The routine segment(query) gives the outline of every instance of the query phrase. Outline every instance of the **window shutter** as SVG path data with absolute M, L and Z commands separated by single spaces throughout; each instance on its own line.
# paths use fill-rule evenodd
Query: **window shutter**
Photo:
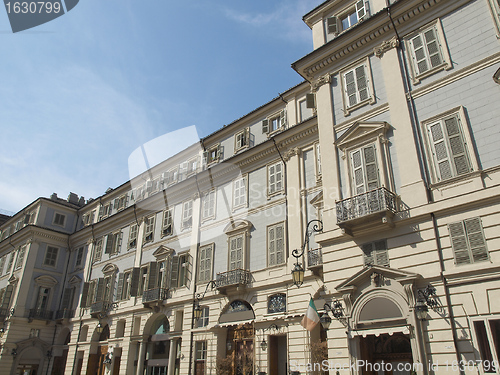
M 273 265 L 277 264 L 276 261 L 275 232 L 275 228 L 276 227 L 272 226 L 268 228 L 268 238 L 269 266 L 273 266 Z
M 99 208 L 99 212 L 98 216 L 99 214 L 99 220 L 103 215 L 104 206 L 103 208 L 102 204 Z
M 176 255 L 172 257 L 171 269 L 170 276 L 170 284 L 172 288 L 176 288 L 178 286 L 179 260 L 179 256 Z
M 306 94 L 306 108 L 310 108 L 311 109 L 315 108 L 315 95 L 313 93 L 310 93 Z
M 489 260 L 489 257 L 480 218 L 473 218 L 464 220 L 468 241 L 471 251 L 472 258 L 474 262 L 480 261 L 484 261 Z
M 115 300 L 118 301 L 122 300 L 123 298 L 122 294 L 123 294 L 124 277 L 124 273 L 119 273 L 118 280 L 116 297 Z
M 327 19 L 327 30 L 328 34 L 338 34 L 338 21 L 337 17 L 333 16 L 328 18 Z
M 319 176 L 322 172 L 321 171 L 321 160 L 320 147 L 320 143 L 316 144 L 316 154 L 317 172 Z
M 431 67 L 433 68 L 441 64 L 442 62 L 440 50 L 436 34 L 434 27 L 424 32 L 424 35 L 428 54 Z
M 192 254 L 187 254 L 186 261 L 187 262 L 185 272 L 186 278 L 185 283 L 184 285 L 189 288 L 192 278 L 192 273 L 193 257 L 190 255 Z
M 280 111 L 280 128 L 284 128 L 286 126 L 287 114 L 285 109 Z
M 206 262 L 205 262 L 207 254 L 209 248 L 207 247 L 202 247 L 200 248 L 199 257 L 199 266 L 198 264 L 199 270 L 198 277 L 198 281 L 201 282 L 207 281 L 206 274 Z
M 105 281 L 104 278 L 99 278 L 97 284 L 96 296 L 95 301 L 98 302 L 102 301 L 103 300 L 104 292 Z
M 202 160 L 202 169 L 205 169 L 208 163 L 208 151 L 203 151 Z
M 345 88 L 344 90 L 348 104 L 349 105 L 346 106 L 351 107 L 358 103 L 357 102 L 355 77 L 354 74 L 354 70 L 350 70 L 352 71 L 349 71 L 344 74 Z
M 149 269 L 147 286 L 147 290 L 155 289 L 158 285 L 157 274 L 157 262 L 150 262 L 149 265 Z
M 389 260 L 386 240 L 381 240 L 383 241 L 377 241 L 374 243 L 375 251 L 375 264 L 381 266 L 389 266 Z
M 466 237 L 463 222 L 458 222 L 456 223 L 452 223 L 448 225 L 449 233 L 452 246 L 455 258 L 455 265 L 472 263 L 468 251 Z
M 379 187 L 379 177 L 377 165 L 376 160 L 376 152 L 375 147 L 373 144 L 363 148 L 363 154 L 365 166 L 366 176 L 366 185 L 368 191 L 376 189 Z
M 119 207 L 119 198 L 116 198 L 114 201 L 114 208 L 116 211 Z
M 451 168 L 450 161 L 445 138 L 443 131 L 441 122 L 437 122 L 428 125 L 429 138 L 432 144 L 433 154 L 437 168 L 438 174 L 438 179 L 441 180 L 447 179 L 453 177 Z
M 421 74 L 429 69 L 423 42 L 422 37 L 420 34 L 411 39 L 411 45 L 413 49 L 413 56 L 416 67 L 418 71 L 417 74 Z
M 88 296 L 90 284 L 89 282 L 85 282 L 83 286 L 82 294 L 81 299 L 80 306 L 81 308 L 85 308 L 88 307 Z
M 280 264 L 284 263 L 284 224 L 280 224 L 276 226 L 275 233 L 276 242 L 275 240 L 276 261 L 276 264 Z
M 351 153 L 352 176 L 353 184 L 353 190 L 355 195 L 365 193 L 365 186 L 363 166 L 361 152 L 361 150 L 357 150 Z
M 268 119 L 264 119 L 262 122 L 262 131 L 263 135 L 265 132 L 265 134 L 269 133 L 269 121 Z
M 72 288 L 65 288 L 62 301 L 62 305 L 61 308 L 64 309 L 70 309 L 70 303 L 72 291 Z
M 356 9 L 357 17 L 358 15 L 358 20 L 362 20 L 367 14 L 366 4 L 364 0 L 358 0 L 355 5 Z
M 249 145 L 250 143 L 250 129 L 248 126 L 245 130 L 244 135 L 244 142 L 243 146 Z
M 113 234 L 108 234 L 106 237 L 106 243 L 105 254 L 111 254 L 113 249 Z
M 132 270 L 131 283 L 130 292 L 130 296 L 134 297 L 138 296 L 139 285 L 140 281 L 140 268 L 135 266 Z
M 127 194 L 124 198 L 124 206 L 122 207 L 126 208 L 128 204 L 128 200 L 129 198 Z
M 364 258 L 364 265 L 371 265 L 375 264 L 373 256 L 373 243 L 370 243 L 362 245 L 362 247 Z
M 455 115 L 452 117 L 444 120 L 444 122 L 448 138 L 450 151 L 455 169 L 457 175 L 465 174 L 471 171 L 471 169 L 466 152 L 464 141 L 461 134 L 459 121 L 457 116 Z
M 25 225 L 29 224 L 31 215 L 30 214 L 26 214 L 24 218 L 24 225 Z
M 114 252 L 115 253 L 119 253 L 120 249 L 121 249 L 121 245 L 123 236 L 123 232 L 120 232 L 115 235 Z
M 368 83 L 366 72 L 365 65 L 362 65 L 355 68 L 356 78 L 356 83 L 357 89 L 359 96 L 359 101 L 361 102 L 368 99 L 369 98 L 369 94 Z
M 271 165 L 270 167 L 269 165 L 269 179 L 268 184 L 269 188 L 268 189 L 270 194 L 274 193 L 276 189 L 275 180 L 275 165 Z
M 223 146 L 219 144 L 217 147 L 216 156 L 217 161 L 220 161 L 222 159 L 223 155 Z
M 10 301 L 12 296 L 13 290 L 13 285 L 11 284 L 9 284 L 6 288 L 3 298 L 1 308 L 7 310 L 9 309 Z
M 281 191 L 282 189 L 282 163 L 280 162 L 275 165 L 275 175 L 276 191 Z

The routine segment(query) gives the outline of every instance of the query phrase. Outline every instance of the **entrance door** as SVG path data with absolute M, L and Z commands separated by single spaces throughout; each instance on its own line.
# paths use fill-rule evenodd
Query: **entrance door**
M 268 355 L 269 369 L 269 374 L 283 375 L 287 375 L 287 347 L 286 336 L 283 335 L 279 336 L 269 336 L 269 351 Z
M 255 331 L 253 325 L 245 324 L 237 327 L 237 328 L 228 330 L 227 339 L 230 344 L 231 342 L 231 347 L 227 352 L 227 356 L 231 358 L 232 366 L 231 364 L 232 375 L 248 375 L 253 374 L 254 348 L 253 342 L 254 342 Z
M 365 375 L 411 375 L 412 365 L 413 364 L 410 339 L 409 336 L 402 333 L 394 333 L 393 335 L 383 334 L 379 336 L 369 335 L 360 338 L 360 348 L 361 358 L 364 362 L 361 368 L 361 374 Z
M 38 371 L 38 365 L 19 365 L 17 369 L 16 375 L 37 375 Z

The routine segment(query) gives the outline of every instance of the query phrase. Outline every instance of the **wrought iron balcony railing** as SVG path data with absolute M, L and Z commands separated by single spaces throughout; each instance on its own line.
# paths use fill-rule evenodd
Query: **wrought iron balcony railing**
M 383 187 L 345 199 L 336 203 L 337 220 L 337 224 L 340 224 L 365 217 L 374 214 L 384 212 L 389 212 L 393 214 L 397 212 L 397 199 L 396 195 Z
M 52 320 L 53 315 L 53 311 L 42 309 L 30 309 L 28 312 L 28 318 L 31 319 L 51 320 Z
M 241 269 L 231 270 L 226 272 L 220 273 L 216 275 L 216 288 L 222 288 L 235 285 L 246 285 L 250 284 L 251 280 L 251 272 L 247 270 Z
M 143 303 L 153 302 L 166 300 L 168 297 L 168 289 L 160 288 L 156 288 L 145 291 L 144 291 L 143 295 L 142 300 Z
M 320 248 L 316 248 L 318 249 L 312 249 L 308 250 L 307 254 L 308 258 L 308 268 L 319 266 L 323 264 L 322 253 L 322 249 Z
M 90 309 L 90 313 L 93 314 L 102 314 L 107 315 L 108 312 L 114 308 L 116 304 L 113 303 L 108 301 L 99 301 L 92 304 Z
M 55 315 L 55 319 L 57 320 L 60 319 L 69 319 L 73 318 L 75 314 L 75 310 L 68 309 L 64 309 L 62 310 L 58 310 Z

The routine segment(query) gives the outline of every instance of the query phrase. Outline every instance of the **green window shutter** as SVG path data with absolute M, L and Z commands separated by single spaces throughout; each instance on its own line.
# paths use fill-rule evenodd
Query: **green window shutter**
M 124 273 L 119 273 L 118 278 L 117 291 L 115 301 L 119 301 L 123 299 L 123 295 L 122 297 L 123 292 L 124 278 Z
M 306 108 L 310 108 L 311 109 L 315 108 L 315 95 L 313 93 L 310 93 L 306 94 Z
M 453 177 L 448 150 L 445 137 L 442 126 L 441 121 L 437 121 L 439 122 L 429 124 L 428 127 L 429 138 L 431 142 L 432 149 L 437 171 L 439 176 L 438 180 L 444 180 Z
M 488 249 L 487 251 L 486 243 L 481 223 L 481 219 L 478 217 L 473 218 L 464 220 L 467 236 L 468 242 L 470 247 L 472 258 L 474 262 L 483 261 L 489 260 Z
M 444 120 L 444 125 L 448 139 L 451 157 L 453 161 L 453 165 L 457 175 L 466 174 L 472 170 L 468 160 L 464 141 L 462 137 L 459 120 L 457 114 L 452 117 L 448 118 Z
M 96 295 L 95 302 L 98 302 L 103 301 L 104 293 L 105 282 L 104 278 L 99 278 L 97 284 Z
M 467 264 L 471 263 L 471 261 L 468 249 L 466 235 L 464 226 L 463 222 L 456 222 L 448 225 L 449 234 L 455 259 L 455 264 L 459 265 L 462 264 Z
M 132 270 L 131 284 L 130 291 L 130 296 L 134 297 L 138 296 L 140 277 L 141 277 L 140 272 L 141 271 L 139 267 L 134 267 Z
M 170 284 L 172 288 L 174 288 L 178 287 L 179 283 L 178 277 L 179 271 L 179 257 L 180 256 L 176 255 L 172 257 L 171 269 L 170 276 Z
M 328 18 L 327 19 L 327 33 L 330 34 L 338 34 L 339 30 L 338 29 L 338 21 L 337 17 L 333 16 Z
M 106 237 L 106 243 L 105 254 L 110 254 L 112 253 L 113 245 L 113 236 L 112 234 L 108 234 Z
M 147 290 L 153 289 L 157 287 L 158 286 L 157 273 L 157 262 L 150 262 L 149 265 L 149 269 L 147 286 Z
M 264 119 L 262 122 L 262 133 L 265 134 L 269 133 L 269 121 L 268 119 Z
M 89 282 L 85 282 L 83 286 L 82 294 L 81 299 L 80 306 L 81 308 L 85 308 L 88 307 L 88 296 L 90 284 Z

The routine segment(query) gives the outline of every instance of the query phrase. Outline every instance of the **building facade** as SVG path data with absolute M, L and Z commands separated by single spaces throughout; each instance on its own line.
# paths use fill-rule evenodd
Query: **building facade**
M 302 18 L 312 31 L 314 50 L 291 65 L 305 80 L 267 103 L 98 198 L 86 200 L 71 193 L 67 199 L 41 197 L 0 225 L 0 314 L 4 322 L 0 332 L 0 373 L 5 374 L 261 374 L 314 373 L 349 374 L 396 373 L 499 373 L 500 339 L 500 162 L 498 121 L 500 92 L 500 3 L 496 0 L 372 0 L 366 1 L 328 0 Z M 307 332 L 300 324 L 311 297 L 324 323 Z M 290 273 L 298 263 L 305 269 L 303 284 L 297 289 Z

